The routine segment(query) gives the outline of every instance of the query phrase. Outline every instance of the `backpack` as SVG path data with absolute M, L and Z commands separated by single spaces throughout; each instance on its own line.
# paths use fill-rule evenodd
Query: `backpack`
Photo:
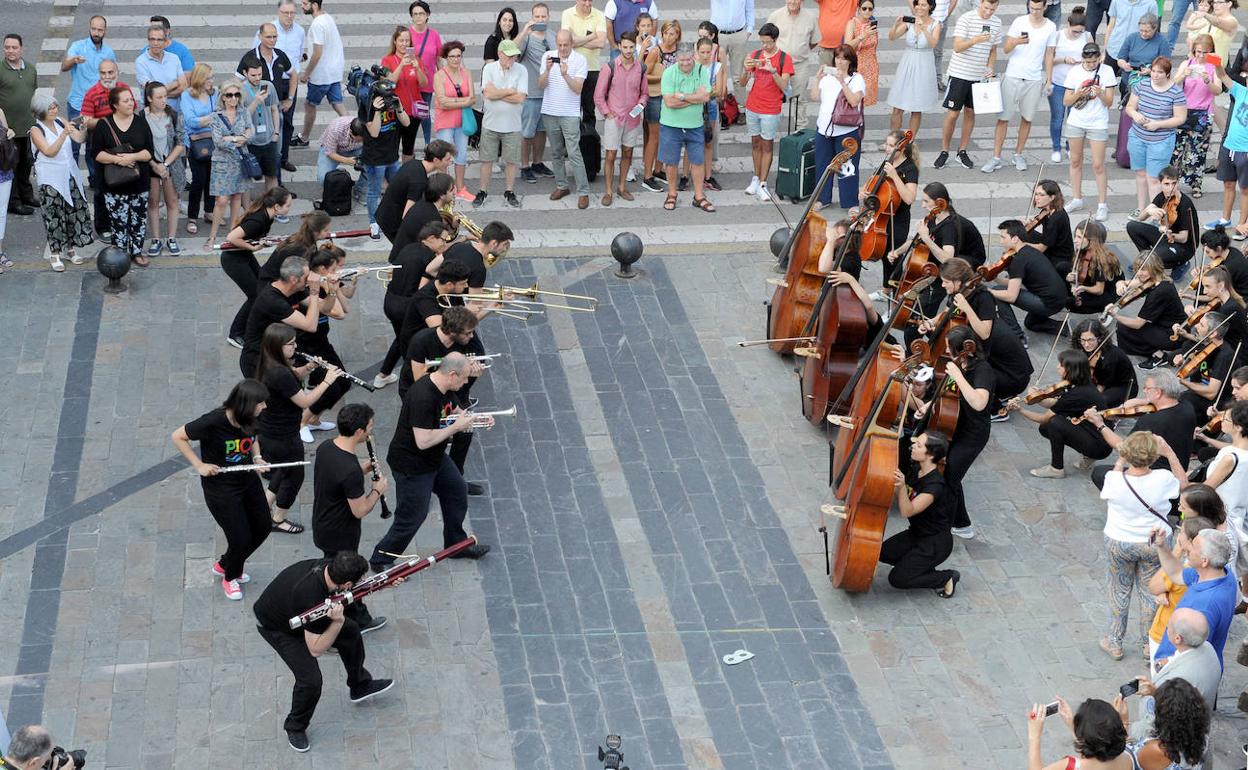
M 346 216 L 351 213 L 354 182 L 350 174 L 342 169 L 336 169 L 326 174 L 323 185 L 321 209 L 332 216 Z
M 7 137 L 6 126 L 0 122 L 0 172 L 9 172 L 14 171 L 17 167 L 19 159 L 19 151 L 15 142 Z

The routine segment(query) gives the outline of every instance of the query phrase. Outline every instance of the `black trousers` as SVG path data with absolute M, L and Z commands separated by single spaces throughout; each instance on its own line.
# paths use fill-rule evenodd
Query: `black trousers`
M 594 93 L 599 75 L 599 71 L 591 71 L 587 73 L 580 95 L 582 120 L 587 121 L 592 123 L 596 121 L 596 107 L 594 101 Z
M 323 680 L 318 661 L 308 649 L 303 630 L 295 632 L 275 631 L 257 625 L 258 632 L 278 654 L 294 675 L 291 709 L 284 722 L 284 728 L 289 732 L 306 731 L 320 698 Z M 352 692 L 357 692 L 373 679 L 364 666 L 365 650 L 359 624 L 347 617 L 333 645 L 347 674 L 347 683 Z
M 280 163 L 286 163 L 289 159 L 289 155 L 290 143 L 294 133 L 295 114 L 297 105 L 297 84 L 292 83 L 290 95 L 291 100 L 291 104 L 290 108 L 282 113 L 282 142 L 280 154 Z
M 437 494 L 443 520 L 444 548 L 463 541 L 467 536 L 463 526 L 468 507 L 467 487 L 462 475 L 448 456 L 444 456 L 437 470 L 416 475 L 408 475 L 392 470 L 396 492 L 396 502 L 393 519 L 389 530 L 377 544 L 370 560 L 373 570 L 379 572 L 392 565 L 396 558 L 385 553 L 404 553 L 428 516 L 431 496 Z
M 379 373 L 386 376 L 392 373 L 396 365 L 405 355 L 401 338 L 402 325 L 411 299 L 386 292 L 383 302 L 383 311 L 394 332 L 394 338 L 383 360 Z
M 1109 9 L 1110 3 L 1105 0 L 1089 0 L 1086 7 L 1087 23 L 1086 30 L 1095 37 L 1102 20 L 1107 14 Z M 1113 61 L 1112 57 L 1107 57 L 1106 61 L 1108 63 Z M 1117 72 L 1117 66 L 1113 67 Z
M 1118 347 L 1129 355 L 1144 356 L 1150 356 L 1159 351 L 1172 350 L 1178 347 L 1182 341 L 1171 341 L 1170 336 L 1171 330 L 1151 322 L 1147 322 L 1139 329 L 1132 329 L 1120 324 L 1116 330 Z
M 197 219 L 200 215 L 201 203 L 204 217 L 210 217 L 214 209 L 215 197 L 209 194 L 211 175 L 211 159 L 199 160 L 190 157 L 189 162 L 191 178 L 187 210 L 188 221 Z
M 269 506 L 259 476 L 248 472 L 246 483 L 241 489 L 232 485 L 224 486 L 217 480 L 210 477 L 201 479 L 206 506 L 225 536 L 227 544 L 226 551 L 218 558 L 226 580 L 236 580 L 243 572 L 246 559 L 260 547 L 270 533 L 271 525 Z
M 14 176 L 12 190 L 9 203 L 9 211 L 12 212 L 20 202 L 32 206 L 38 205 L 31 179 L 34 161 L 30 138 L 19 133 L 12 139 L 17 149 L 17 164 L 14 170 Z
M 1120 406 L 1129 398 L 1136 396 L 1136 386 L 1132 384 L 1109 387 L 1102 391 L 1102 395 L 1104 396 L 1107 408 Z
M 1184 244 L 1170 243 L 1161 237 L 1161 232 L 1156 225 L 1135 220 L 1127 221 L 1126 231 L 1132 242 L 1139 251 L 1145 251 L 1153 248 L 1157 243 L 1156 254 L 1161 260 L 1165 268 L 1170 269 L 1182 265 L 1191 259 L 1194 253 L 1194 249 Z
M 1087 429 L 1088 423 L 1072 425 L 1069 418 L 1055 414 L 1048 422 L 1039 426 L 1039 434 L 1048 439 L 1050 444 L 1050 465 L 1056 469 L 1064 469 L 1064 448 L 1069 447 L 1083 456 L 1098 460 L 1108 457 L 1111 452 L 1109 445 L 1098 435 Z
M 221 252 L 220 263 L 227 276 L 242 290 L 246 298 L 232 321 L 229 333 L 230 338 L 242 338 L 245 333 L 248 317 L 257 292 L 259 265 L 253 252 L 232 249 Z M 245 376 L 252 375 L 244 372 Z
M 1003 370 L 996 366 L 992 366 L 997 379 L 996 387 L 989 401 L 988 408 L 990 412 L 1000 411 L 1004 402 L 1024 392 L 1030 382 L 1031 371 L 1023 372 Z
M 972 526 L 966 506 L 962 482 L 974 461 L 982 451 L 988 442 L 989 434 L 985 433 L 982 437 L 955 438 L 951 443 L 946 460 L 946 467 L 943 475 L 953 497 L 955 505 L 953 526 L 959 528 Z
M 888 583 L 896 589 L 912 589 L 919 588 L 940 589 L 954 576 L 952 571 L 935 569 L 949 557 L 953 549 L 953 536 L 950 532 L 921 537 L 914 535 L 909 529 L 891 536 L 882 544 L 880 562 L 894 566 L 888 576 Z
M 325 337 L 310 335 L 300 341 L 300 350 L 322 358 L 345 371 L 346 367 L 331 343 Z M 351 388 L 352 383 L 344 377 L 340 377 L 326 389 L 325 393 L 312 404 L 309 410 L 312 414 L 318 416 L 333 408 Z M 309 376 L 309 387 L 315 387 L 325 380 L 325 370 L 317 367 Z
M 305 478 L 305 466 L 294 466 L 285 468 L 276 468 L 269 471 L 268 490 L 276 496 L 275 506 L 288 511 L 294 505 Z M 273 463 L 302 461 L 305 457 L 303 443 L 298 432 L 292 434 L 280 435 L 261 434 L 260 438 L 262 455 L 267 462 Z

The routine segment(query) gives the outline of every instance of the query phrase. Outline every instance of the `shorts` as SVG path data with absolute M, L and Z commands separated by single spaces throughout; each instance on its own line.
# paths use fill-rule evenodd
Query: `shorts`
M 524 139 L 533 139 L 538 132 L 542 130 L 542 121 L 541 116 L 542 98 L 526 98 L 522 108 L 522 123 L 521 134 Z
M 768 115 L 755 113 L 747 109 L 745 112 L 746 116 L 747 136 L 758 136 L 767 141 L 774 141 L 778 136 L 781 119 L 781 114 Z
M 609 118 L 604 121 L 604 129 L 602 135 L 602 148 L 606 151 L 618 151 L 622 147 L 635 148 L 643 144 L 643 130 L 640 122 L 631 128 L 621 128 L 617 120 L 613 118 Z
M 1139 136 L 1133 127 L 1129 134 L 1127 146 L 1132 171 L 1145 170 L 1148 176 L 1152 178 L 1157 178 L 1163 169 L 1170 164 L 1176 140 L 1176 134 L 1172 133 L 1166 139 L 1158 141 L 1148 141 Z
M 331 84 L 319 85 L 309 83 L 307 87 L 307 93 L 305 98 L 308 103 L 315 106 L 319 104 L 324 97 L 328 96 L 328 100 L 330 104 L 341 104 L 343 100 L 342 92 L 340 83 L 336 82 Z
M 262 177 L 277 177 L 280 169 L 280 142 L 271 142 L 263 145 L 249 145 L 248 149 L 257 160 L 261 169 Z
M 998 121 L 1010 122 L 1016 115 L 1028 122 L 1032 122 L 1041 103 L 1045 99 L 1043 82 L 1039 80 L 1025 80 L 1010 76 L 1004 76 L 1001 86 L 1002 90 L 1003 110 L 997 117 Z
M 647 100 L 644 113 L 644 118 L 645 122 L 657 124 L 660 122 L 661 114 L 662 100 L 662 96 L 650 96 Z
M 1067 124 L 1065 127 L 1065 136 L 1068 140 L 1073 139 L 1085 138 L 1094 141 L 1101 141 L 1103 142 L 1108 140 L 1108 128 L 1088 129 Z
M 972 85 L 977 81 L 972 81 L 950 76 L 947 80 L 947 86 L 942 105 L 946 110 L 957 111 L 967 108 L 973 108 Z
M 660 124 L 658 156 L 660 162 L 665 165 L 676 166 L 680 163 L 682 149 L 687 150 L 690 165 L 702 165 L 705 160 L 704 130 L 702 126 L 695 128 L 679 128 Z
M 1236 182 L 1239 190 L 1248 190 L 1248 152 L 1238 152 L 1230 151 L 1224 146 L 1219 149 L 1216 176 L 1217 180 L 1223 182 Z
M 520 145 L 521 137 L 519 131 L 499 132 L 482 128 L 478 148 L 479 160 L 483 162 L 490 162 L 501 159 L 505 164 L 514 165 L 520 163 Z

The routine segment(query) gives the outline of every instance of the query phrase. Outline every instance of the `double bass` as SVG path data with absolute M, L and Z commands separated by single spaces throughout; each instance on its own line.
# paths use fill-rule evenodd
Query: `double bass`
M 873 261 L 882 258 L 888 249 L 892 216 L 902 203 L 900 192 L 885 171 L 885 165 L 891 163 L 913 140 L 913 132 L 907 130 L 888 157 L 882 162 L 875 174 L 866 181 L 864 207 L 871 214 L 863 233 L 860 254 L 863 261 Z
M 781 354 L 792 354 L 800 336 L 811 334 L 805 330 L 812 316 L 817 313 L 814 309 L 826 292 L 826 276 L 818 271 L 818 259 L 828 239 L 828 221 L 818 214 L 808 212 L 798 227 L 784 279 L 777 282 L 777 287 L 767 305 L 766 322 L 767 345 L 774 351 Z M 843 151 L 834 157 L 829 164 L 829 172 L 834 173 L 851 160 L 859 147 L 853 139 L 845 139 Z

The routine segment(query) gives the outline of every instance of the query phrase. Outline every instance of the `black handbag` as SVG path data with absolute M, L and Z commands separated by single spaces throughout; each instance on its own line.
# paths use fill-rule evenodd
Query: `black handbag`
M 215 150 L 211 132 L 206 134 L 192 135 L 190 139 L 190 155 L 191 159 L 199 161 L 210 161 Z
M 262 178 L 262 170 L 258 159 L 245 146 L 236 148 L 240 161 L 240 170 L 243 177 L 254 181 Z M 234 128 L 225 117 L 223 113 L 218 112 L 219 117 L 233 136 L 234 134 Z
M 137 164 L 132 167 L 111 163 L 104 166 L 104 181 L 107 188 L 114 189 L 136 182 L 142 177 Z M 107 151 L 111 154 L 116 155 L 136 152 L 133 147 L 120 141 L 115 125 L 111 116 L 105 119 L 116 144 Z
M 7 126 L 0 122 L 0 172 L 10 172 L 16 170 L 19 160 L 19 150 L 15 142 L 7 136 Z

